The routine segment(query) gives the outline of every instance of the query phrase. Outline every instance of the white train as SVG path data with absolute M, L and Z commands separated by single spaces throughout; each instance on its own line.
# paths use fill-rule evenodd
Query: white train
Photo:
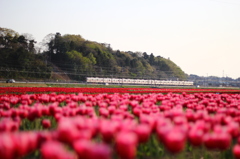
M 115 78 L 105 78 L 91 77 L 87 77 L 86 80 L 87 83 L 91 83 L 112 84 L 130 84 L 151 85 L 160 85 L 177 86 L 193 86 L 194 83 L 190 81 L 176 81 L 158 80 L 153 80 L 137 79 L 133 79 Z

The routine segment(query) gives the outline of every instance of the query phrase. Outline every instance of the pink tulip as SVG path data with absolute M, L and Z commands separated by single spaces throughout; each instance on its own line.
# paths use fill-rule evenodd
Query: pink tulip
M 117 132 L 117 131 L 119 124 L 117 122 L 104 120 L 104 121 L 101 122 L 100 127 L 100 131 L 102 138 L 104 142 L 108 143 L 112 142 L 112 141 L 114 138 Z
M 45 143 L 41 146 L 41 147 L 40 151 L 43 159 L 76 159 L 76 156 L 72 153 L 66 150 L 65 146 L 61 143 L 56 141 L 49 141 Z
M 78 129 L 73 125 L 70 119 L 61 119 L 59 122 L 57 129 L 58 139 L 63 142 L 65 142 L 69 144 L 72 144 L 74 141 L 75 140 L 79 138 L 80 133 Z
M 5 159 L 14 159 L 15 144 L 12 137 L 7 133 L 2 133 L 0 137 L 0 158 Z

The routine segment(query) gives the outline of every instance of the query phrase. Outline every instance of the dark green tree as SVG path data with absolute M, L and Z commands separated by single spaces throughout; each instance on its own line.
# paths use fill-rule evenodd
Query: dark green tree
M 153 54 L 154 53 L 151 53 L 149 59 L 149 61 L 150 65 L 154 65 L 155 61 L 155 59 L 153 58 L 155 58 Z

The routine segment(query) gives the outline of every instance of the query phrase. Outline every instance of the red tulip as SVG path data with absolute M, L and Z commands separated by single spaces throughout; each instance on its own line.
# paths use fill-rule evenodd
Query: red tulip
M 21 133 L 17 133 L 12 135 L 12 139 L 14 144 L 15 153 L 15 157 L 22 157 L 26 155 L 31 152 L 37 148 L 37 137 L 34 133 L 28 132 L 25 132 Z
M 231 144 L 232 139 L 231 136 L 232 135 L 227 134 L 229 133 L 223 132 L 218 134 L 217 133 L 217 138 L 218 148 L 221 150 L 225 150 L 229 148 Z
M 116 139 L 116 150 L 121 159 L 131 159 L 135 158 L 136 154 L 137 140 L 137 135 L 136 137 L 135 133 L 127 132 L 119 132 L 121 133 L 117 134 Z
M 140 143 L 144 143 L 147 142 L 151 134 L 151 129 L 149 125 L 145 124 L 139 124 L 134 130 L 138 138 L 138 142 Z
M 138 117 L 139 117 L 142 112 L 142 109 L 137 107 L 133 108 L 133 114 Z
M 109 112 L 109 114 L 113 114 L 116 109 L 116 107 L 114 106 L 110 106 L 107 108 Z
M 20 109 L 19 111 L 19 115 L 23 120 L 23 118 L 27 118 L 28 116 L 28 111 L 23 109 Z
M 67 143 L 72 144 L 73 141 L 74 143 L 74 140 L 78 139 L 79 135 L 80 135 L 79 131 L 75 126 L 70 119 L 61 119 L 59 122 L 57 129 L 58 138 L 59 140 Z
M 166 136 L 165 142 L 164 142 L 167 149 L 169 151 L 173 153 L 178 153 L 182 151 L 185 147 L 185 145 L 186 139 L 185 134 L 184 134 L 178 130 L 173 129 L 173 130 L 170 131 Z
M 161 124 L 159 120 L 156 128 L 156 131 L 159 142 L 163 142 L 164 144 L 166 141 L 166 137 L 168 133 L 169 135 L 169 132 L 173 129 L 173 125 L 169 122 L 171 121 L 165 120 L 167 121 L 160 121 L 162 122 Z
M 43 128 L 47 128 L 46 129 L 51 127 L 51 121 L 48 119 L 44 119 L 43 118 L 42 123 Z
M 109 112 L 108 109 L 104 108 L 100 108 L 99 111 L 99 115 L 106 118 L 109 116 Z
M 88 159 L 111 159 L 112 151 L 109 146 L 108 146 L 105 144 L 99 143 L 101 144 L 94 144 L 92 148 L 90 150 L 90 154 L 89 152 L 90 158 Z
M 200 146 L 203 142 L 203 137 L 204 133 L 203 130 L 194 128 L 193 129 L 189 131 L 188 136 L 190 143 L 194 146 Z
M 205 147 L 209 149 L 210 150 L 217 149 L 218 147 L 217 138 L 217 134 L 213 132 L 214 133 L 208 133 L 204 135 L 203 140 Z
M 52 133 L 51 133 L 48 131 L 40 131 L 42 132 L 37 132 L 37 147 L 41 147 L 42 144 L 51 140 L 52 140 L 53 136 Z
M 77 154 L 79 158 L 80 159 L 90 159 L 90 152 L 93 147 L 93 143 L 91 141 L 87 140 L 78 140 L 73 143 L 73 147 Z
M 233 154 L 236 159 L 240 159 L 240 145 L 238 144 L 236 144 L 233 148 L 232 152 L 233 150 Z

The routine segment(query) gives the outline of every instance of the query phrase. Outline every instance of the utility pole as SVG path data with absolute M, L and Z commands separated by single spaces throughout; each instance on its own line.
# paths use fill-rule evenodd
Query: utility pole
M 206 86 L 208 86 L 208 74 L 207 72 L 206 82 Z
M 224 86 L 224 71 L 223 69 L 222 81 L 222 82 Z

